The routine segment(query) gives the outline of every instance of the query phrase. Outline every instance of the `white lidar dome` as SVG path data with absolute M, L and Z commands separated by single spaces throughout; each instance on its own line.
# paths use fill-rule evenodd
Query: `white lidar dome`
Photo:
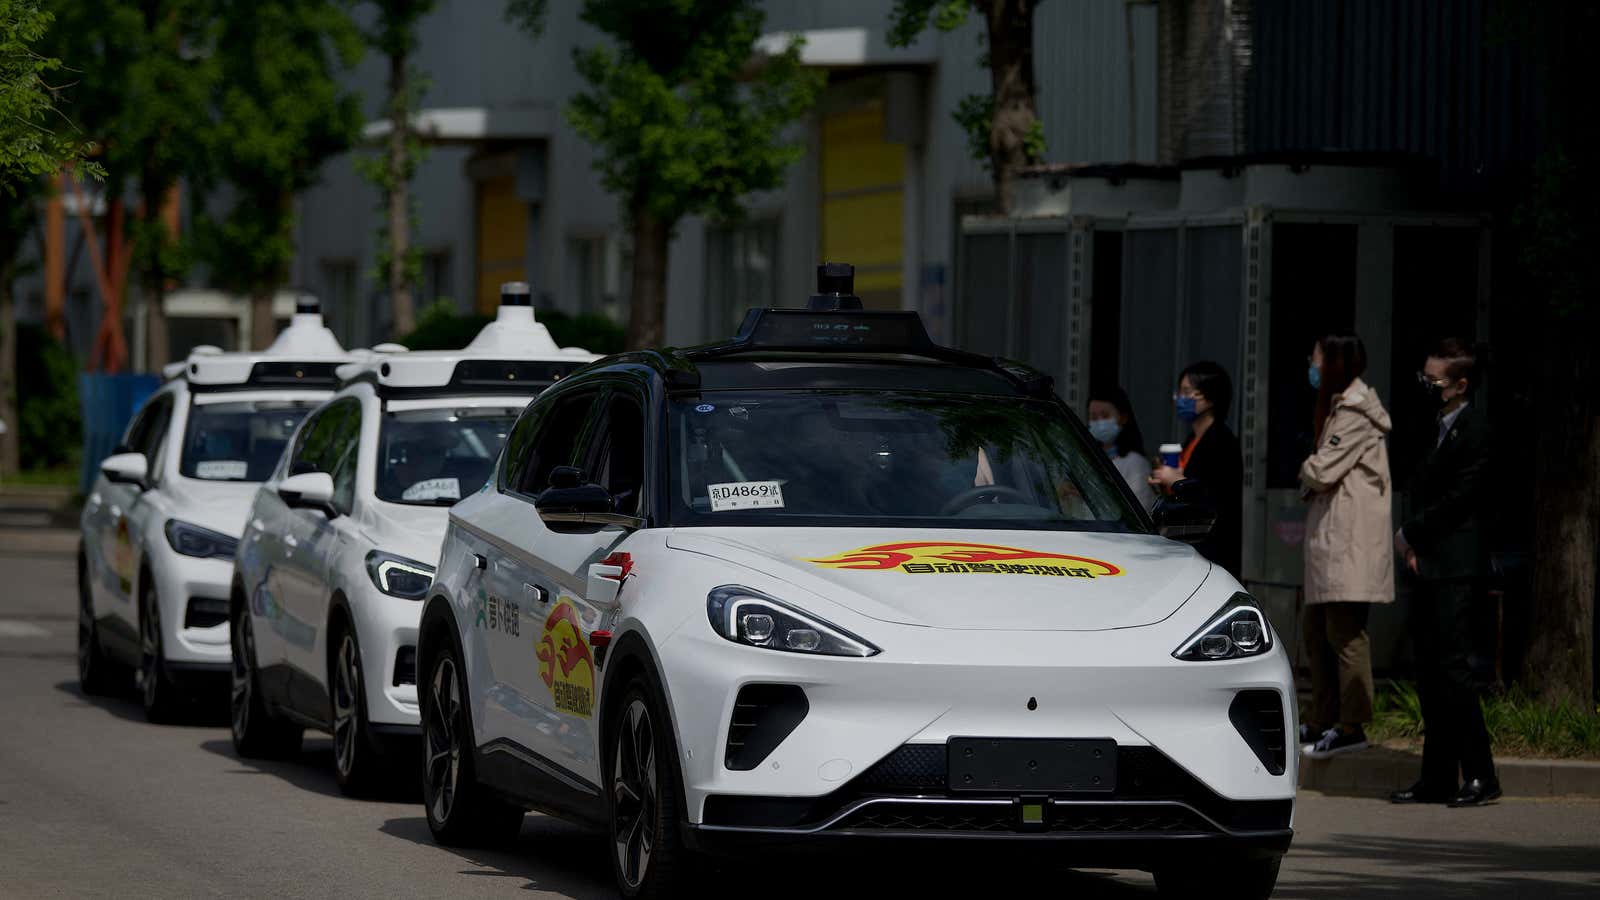
M 315 358 L 344 355 L 344 350 L 334 335 L 324 324 L 322 315 L 315 305 L 303 303 L 298 307 L 289 324 L 262 353 L 269 356 L 289 356 L 301 358 Z

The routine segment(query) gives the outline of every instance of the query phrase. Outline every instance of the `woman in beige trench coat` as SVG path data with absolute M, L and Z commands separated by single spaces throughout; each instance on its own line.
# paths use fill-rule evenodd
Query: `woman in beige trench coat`
M 1298 472 L 1309 506 L 1305 550 L 1303 634 L 1313 685 L 1312 709 L 1300 733 L 1306 757 L 1321 758 L 1367 747 L 1364 727 L 1372 718 L 1373 687 L 1367 622 L 1371 604 L 1394 601 L 1394 558 L 1390 543 L 1392 490 L 1386 444 L 1392 423 L 1374 390 L 1360 379 L 1368 362 L 1363 344 L 1354 334 L 1333 334 L 1320 339 L 1314 347 L 1308 377 L 1318 392 L 1315 450 Z

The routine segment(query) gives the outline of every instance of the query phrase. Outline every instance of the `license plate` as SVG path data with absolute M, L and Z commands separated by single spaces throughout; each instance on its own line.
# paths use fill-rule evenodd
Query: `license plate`
M 1112 739 L 1023 739 L 951 738 L 947 743 L 949 787 L 953 791 L 1020 793 L 1107 792 L 1114 790 L 1116 781 L 1116 742 Z

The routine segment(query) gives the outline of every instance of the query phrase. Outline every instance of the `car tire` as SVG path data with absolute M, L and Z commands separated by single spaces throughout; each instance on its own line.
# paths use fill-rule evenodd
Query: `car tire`
M 691 894 L 698 879 L 699 861 L 683 844 L 680 829 L 681 771 L 671 727 L 647 680 L 636 674 L 624 685 L 620 702 L 609 706 L 604 731 L 603 779 L 608 809 L 609 856 L 617 888 L 623 897 L 653 900 Z
M 1226 873 L 1228 897 L 1240 900 L 1266 900 L 1273 894 L 1281 865 L 1281 854 L 1267 857 L 1247 857 L 1222 860 L 1210 870 Z M 1200 878 L 1192 866 L 1158 870 L 1153 873 L 1160 897 L 1212 897 L 1216 886 Z
M 130 683 L 129 670 L 122 664 L 109 658 L 100 642 L 97 621 L 95 617 L 86 556 L 80 551 L 78 558 L 78 581 L 79 603 L 77 659 L 80 688 L 86 695 L 115 695 L 125 690 Z
M 142 703 L 148 720 L 154 723 L 168 723 L 176 720 L 183 700 L 178 687 L 173 681 L 166 668 L 159 604 L 153 585 L 146 579 L 140 591 L 139 609 L 141 662 L 139 679 Z
M 374 743 L 368 724 L 364 692 L 364 674 L 358 640 L 352 627 L 342 624 L 332 631 L 332 651 L 328 665 L 328 680 L 332 711 L 332 730 L 336 779 L 341 792 L 350 797 L 370 797 L 383 779 L 383 760 Z
M 275 716 L 263 699 L 256 662 L 252 620 L 247 610 L 237 609 L 230 624 L 231 652 L 230 719 L 233 744 L 237 755 L 247 758 L 282 758 L 299 753 L 303 740 L 303 728 Z
M 423 733 L 423 799 L 428 825 L 437 843 L 449 846 L 505 845 L 513 842 L 520 831 L 525 810 L 506 802 L 477 781 L 474 760 L 476 744 L 472 730 L 461 661 L 453 645 L 448 643 L 428 662 L 427 679 L 420 687 L 419 696 Z

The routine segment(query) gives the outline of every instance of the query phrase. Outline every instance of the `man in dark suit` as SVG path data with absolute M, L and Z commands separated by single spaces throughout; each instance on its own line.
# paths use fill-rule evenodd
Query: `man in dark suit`
M 1408 511 L 1394 541 L 1412 583 L 1412 631 L 1425 732 L 1421 778 L 1412 788 L 1391 795 L 1393 803 L 1447 803 L 1453 807 L 1485 805 L 1501 796 L 1480 705 L 1480 691 L 1492 677 L 1493 608 L 1486 591 L 1488 568 L 1485 518 L 1489 513 L 1490 438 L 1487 418 L 1471 398 L 1480 376 L 1477 355 L 1469 345 L 1447 338 L 1428 357 L 1419 381 L 1438 405 L 1436 440 L 1410 481 Z

